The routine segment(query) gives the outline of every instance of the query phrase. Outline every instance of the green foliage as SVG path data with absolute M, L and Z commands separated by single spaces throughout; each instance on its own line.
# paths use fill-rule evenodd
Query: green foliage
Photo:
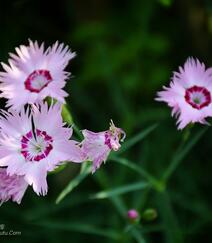
M 57 198 L 56 200 L 56 204 L 57 203 L 61 202 L 61 199 L 62 201 L 67 194 L 68 194 L 84 180 L 91 172 L 91 166 L 90 164 L 86 164 L 86 162 L 85 161 L 82 167 L 81 171 L 75 178 L 70 181 L 68 185 L 64 188 Z
M 163 5 L 168 7 L 172 4 L 173 0 L 159 0 L 159 2 Z
M 157 127 L 157 124 L 155 124 L 149 127 L 137 134 L 133 137 L 128 139 L 122 146 L 122 147 L 114 154 L 119 155 L 127 150 L 128 150 L 134 145 L 139 142 L 143 139 Z
M 69 125 L 72 125 L 73 123 L 73 119 L 71 115 L 70 109 L 65 103 L 62 107 L 62 115 L 64 122 L 65 122 Z
M 211 176 L 212 166 L 211 159 L 212 155 L 211 144 L 212 131 L 210 127 L 205 128 L 201 125 L 195 125 L 183 131 L 177 131 L 174 118 L 170 116 L 170 109 L 164 104 L 155 101 L 156 92 L 169 82 L 173 71 L 178 69 L 188 56 L 196 56 L 208 66 L 212 65 L 211 50 L 211 1 L 136 0 L 132 1 L 108 1 L 104 0 L 74 1 L 61 1 L 56 4 L 46 1 L 2 1 L 0 10 L 2 35 L 0 41 L 1 61 L 7 62 L 8 52 L 12 52 L 15 46 L 27 42 L 28 38 L 42 40 L 48 45 L 57 40 L 64 42 L 77 52 L 77 57 L 72 61 L 67 69 L 73 76 L 67 83 L 65 88 L 69 95 L 63 108 L 63 118 L 74 131 L 74 138 L 82 139 L 81 128 L 96 131 L 107 130 L 111 117 L 117 126 L 123 128 L 127 134 L 126 140 L 119 151 L 111 153 L 109 159 L 95 174 L 91 174 L 91 163 L 78 164 L 68 163 L 48 176 L 49 193 L 45 198 L 36 196 L 29 188 L 20 206 L 10 202 L 2 205 L 0 209 L 0 224 L 5 224 L 6 229 L 21 231 L 22 235 L 15 238 L 16 243 L 29 242 L 47 242 L 54 243 L 63 242 L 80 243 L 84 242 L 121 243 L 187 243 L 212 242 L 212 237 L 210 232 L 212 215 Z M 139 223 L 135 225 L 128 224 L 127 211 L 132 208 L 136 208 L 141 216 Z M 151 221 L 146 221 L 141 215 L 150 208 L 155 209 L 158 217 Z M 11 242 L 12 238 L 0 236 L 3 242 Z
M 111 190 L 102 191 L 95 194 L 91 196 L 91 199 L 104 199 L 110 197 L 116 196 L 122 194 L 128 193 L 129 192 L 143 189 L 148 187 L 148 183 L 144 182 L 136 182 L 138 183 L 134 183 L 121 186 Z

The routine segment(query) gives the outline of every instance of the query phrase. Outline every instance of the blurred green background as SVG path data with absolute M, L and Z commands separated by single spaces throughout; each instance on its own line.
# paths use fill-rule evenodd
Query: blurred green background
M 118 158 L 126 158 L 128 166 L 110 160 L 93 175 L 89 175 L 69 194 L 59 204 L 55 203 L 57 197 L 67 184 L 79 174 L 80 166 L 72 164 L 57 174 L 48 176 L 49 193 L 46 197 L 37 197 L 30 188 L 25 195 L 21 205 L 9 202 L 0 207 L 0 224 L 5 224 L 5 230 L 22 231 L 21 236 L 0 236 L 0 242 L 47 242 L 96 243 L 100 241 L 106 243 L 121 242 L 125 243 L 142 242 L 153 243 L 212 242 L 211 174 L 212 168 L 212 129 L 197 125 L 190 131 L 177 131 L 174 119 L 170 117 L 170 109 L 164 104 L 153 101 L 157 91 L 162 89 L 162 85 L 168 85 L 172 72 L 182 65 L 188 56 L 197 57 L 208 66 L 212 66 L 212 2 L 208 0 L 127 0 L 118 1 L 106 0 L 75 0 L 47 1 L 14 0 L 14 1 L 0 1 L 0 27 L 1 31 L 0 46 L 1 61 L 7 62 L 8 52 L 13 52 L 16 46 L 27 43 L 28 38 L 50 45 L 57 40 L 69 45 L 78 55 L 66 69 L 72 72 L 72 78 L 65 88 L 70 94 L 67 100 L 75 122 L 81 129 L 85 128 L 95 131 L 107 130 L 111 117 L 117 126 L 121 127 L 127 132 L 126 151 L 121 152 Z M 142 217 L 138 225 L 130 225 L 126 216 L 129 208 L 136 208 L 142 214 L 149 208 L 155 209 L 158 215 L 156 219 L 148 221 Z M 160 188 L 149 185 L 149 176 L 160 180 L 171 164 L 178 166 Z M 106 190 L 106 199 L 94 199 L 91 195 Z M 130 147 L 128 141 L 138 134 L 137 143 Z M 129 169 L 131 163 L 138 167 Z

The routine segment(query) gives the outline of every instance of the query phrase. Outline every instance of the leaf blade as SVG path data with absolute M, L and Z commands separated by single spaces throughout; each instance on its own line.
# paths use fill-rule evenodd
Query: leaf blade
M 81 174 L 79 174 L 72 180 L 71 180 L 67 186 L 62 191 L 58 196 L 56 200 L 56 204 L 60 203 L 68 194 L 84 180 L 91 172 L 91 167 L 90 165 L 86 165 L 86 167 L 82 167 L 82 169 L 80 173 Z
M 139 182 L 133 183 L 118 187 L 114 189 L 110 190 L 105 190 L 97 193 L 91 196 L 91 199 L 103 199 L 116 196 L 119 195 L 127 193 L 132 191 L 144 189 L 149 186 L 149 183 L 141 181 Z
M 67 223 L 67 221 L 50 221 L 46 220 L 38 223 L 33 223 L 33 224 L 41 226 L 45 226 L 45 227 L 57 230 L 62 230 L 73 231 L 88 234 L 92 234 L 101 236 L 109 238 L 116 240 L 120 238 L 120 234 L 116 231 L 112 229 L 108 228 L 104 229 L 99 228 L 93 225 L 82 223 L 81 222 L 77 223 L 78 222 L 72 223 Z
M 165 172 L 164 173 L 163 177 L 162 177 L 164 181 L 167 181 L 172 174 L 176 169 L 178 166 L 189 152 L 196 144 L 206 131 L 207 131 L 208 127 L 202 129 L 197 133 L 195 135 L 192 140 L 191 138 L 188 143 L 185 145 L 181 151 L 176 153 L 176 154 L 173 158 L 169 166 Z
M 116 155 L 118 155 L 124 152 L 134 145 L 139 142 L 147 136 L 153 131 L 155 130 L 155 129 L 158 125 L 159 124 L 154 124 L 150 126 L 144 130 L 143 130 L 139 133 L 137 134 L 126 142 L 124 143 L 123 144 L 121 148 L 116 153 Z

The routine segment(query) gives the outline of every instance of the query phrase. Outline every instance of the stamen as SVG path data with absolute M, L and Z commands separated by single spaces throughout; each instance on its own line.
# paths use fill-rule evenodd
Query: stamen
M 52 137 L 48 135 L 45 131 L 42 131 L 38 129 L 37 128 L 34 132 L 34 137 L 32 131 L 30 131 L 25 135 L 22 137 L 21 142 L 21 153 L 25 158 L 26 160 L 31 161 L 39 161 L 47 157 L 53 148 L 53 144 L 52 146 L 53 141 Z

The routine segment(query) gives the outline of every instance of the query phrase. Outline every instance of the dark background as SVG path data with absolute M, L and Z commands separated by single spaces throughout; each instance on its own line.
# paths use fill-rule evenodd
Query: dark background
M 188 56 L 198 57 L 207 67 L 212 66 L 212 37 L 212 2 L 208 0 L 197 1 L 187 0 L 172 1 L 168 0 L 126 0 L 118 1 L 106 0 L 44 1 L 17 0 L 13 1 L 0 1 L 0 60 L 7 63 L 8 52 L 14 52 L 14 47 L 27 43 L 28 38 L 45 42 L 46 47 L 58 40 L 70 46 L 72 50 L 77 52 L 77 56 L 66 69 L 72 72 L 73 77 L 65 87 L 69 94 L 67 102 L 71 108 L 73 118 L 78 127 L 97 131 L 106 130 L 112 117 L 115 124 L 125 130 L 129 139 L 152 124 L 159 123 L 158 127 L 147 137 L 122 155 L 148 171 L 159 179 L 172 160 L 182 139 L 186 137 L 185 132 L 177 131 L 175 121 L 170 115 L 170 109 L 164 104 L 153 101 L 157 91 L 162 89 L 162 85 L 168 85 L 172 72 L 182 65 Z M 160 192 L 147 188 L 107 199 L 95 200 L 89 199 L 92 193 L 114 188 L 143 180 L 141 176 L 124 166 L 110 161 L 95 174 L 91 175 L 60 203 L 56 206 L 55 201 L 58 195 L 66 185 L 79 171 L 79 165 L 70 165 L 62 172 L 48 176 L 49 192 L 46 197 L 38 197 L 29 188 L 20 206 L 9 202 L 0 207 L 0 224 L 5 224 L 6 230 L 22 231 L 22 236 L 0 236 L 0 242 L 68 242 L 75 243 L 88 242 L 95 243 L 101 241 L 106 243 L 115 242 L 129 243 L 134 242 L 181 243 L 212 242 L 211 230 L 212 212 L 211 206 L 212 136 L 210 127 L 184 158 L 180 165 L 170 178 L 164 191 Z M 159 216 L 149 223 L 143 220 L 135 227 L 137 234 L 132 230 L 126 231 L 126 226 L 129 224 L 125 216 L 127 209 L 136 207 L 141 214 L 148 208 L 154 208 Z M 188 142 L 204 127 L 196 124 L 191 132 Z

